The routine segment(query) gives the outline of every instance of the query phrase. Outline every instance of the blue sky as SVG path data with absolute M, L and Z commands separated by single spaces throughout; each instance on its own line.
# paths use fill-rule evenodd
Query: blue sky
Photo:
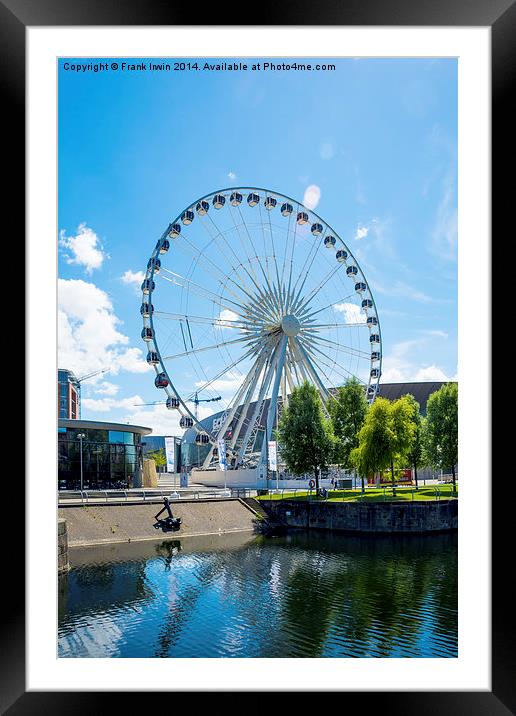
M 153 384 L 154 372 L 145 364 L 145 346 L 141 340 L 140 279 L 158 236 L 181 210 L 206 193 L 229 186 L 264 186 L 300 200 L 310 198 L 315 211 L 335 228 L 357 257 L 375 296 L 382 327 L 383 381 L 438 380 L 457 377 L 457 65 L 454 59 L 338 59 L 334 72 L 70 72 L 59 66 L 59 364 L 81 375 L 108 366 L 112 371 L 83 384 L 83 418 L 132 421 L 153 427 L 158 434 L 177 432 L 163 406 L 137 405 L 161 398 Z

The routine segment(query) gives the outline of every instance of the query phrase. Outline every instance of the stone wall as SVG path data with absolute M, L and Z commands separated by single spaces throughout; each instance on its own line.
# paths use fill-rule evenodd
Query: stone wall
M 58 522 L 58 573 L 63 573 L 69 570 L 68 544 L 67 520 L 59 517 Z
M 143 504 L 131 503 L 114 505 L 108 504 L 59 507 L 59 517 L 66 517 L 69 547 L 155 539 L 176 539 L 184 536 L 218 534 L 245 531 L 253 531 L 256 515 L 251 509 L 238 499 L 217 499 L 190 500 L 184 499 L 170 503 L 173 515 L 182 519 L 179 531 L 164 531 L 160 528 L 155 528 L 156 521 L 155 516 L 163 507 L 162 503 Z M 160 518 L 167 517 L 165 512 Z
M 458 528 L 458 499 L 447 500 L 412 502 L 389 502 L 367 503 L 272 500 L 260 500 L 261 504 L 274 521 L 290 527 L 355 532 L 402 533 L 419 533 L 451 530 Z

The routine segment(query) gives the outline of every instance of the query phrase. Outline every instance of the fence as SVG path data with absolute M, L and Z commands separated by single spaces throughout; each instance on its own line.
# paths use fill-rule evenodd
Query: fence
M 170 501 L 191 500 L 241 498 L 254 497 L 257 493 L 256 489 L 243 488 L 213 491 L 188 491 L 184 490 L 180 492 L 173 490 L 154 488 L 150 490 L 141 489 L 121 490 L 69 491 L 61 490 L 58 494 L 58 506 L 75 504 L 135 503 L 161 503 L 166 496 Z
M 338 500 L 340 496 L 344 500 L 349 496 L 353 495 L 356 501 L 387 501 L 393 498 L 410 493 L 411 497 L 410 501 L 414 501 L 421 493 L 413 486 L 399 485 L 395 485 L 396 495 L 392 496 L 392 485 L 385 485 L 370 487 L 366 488 L 364 492 L 350 489 L 335 489 L 329 490 L 323 488 L 318 496 L 315 490 L 297 489 L 268 489 L 268 495 L 275 499 L 309 499 L 326 500 L 331 497 Z M 437 502 L 440 498 L 448 499 L 450 495 L 448 489 L 443 496 L 442 486 L 438 485 L 432 485 L 425 488 L 426 500 L 432 499 L 428 495 L 432 495 Z M 451 475 L 449 481 L 443 479 L 443 482 L 451 482 Z M 375 494 L 371 492 L 377 493 L 381 491 L 381 495 Z

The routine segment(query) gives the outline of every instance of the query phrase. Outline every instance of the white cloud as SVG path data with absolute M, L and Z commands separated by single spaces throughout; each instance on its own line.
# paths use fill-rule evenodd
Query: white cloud
M 319 186 L 312 184 L 307 187 L 304 193 L 303 203 L 306 208 L 311 209 L 315 209 L 320 201 L 321 194 L 321 190 Z
M 227 175 L 228 178 L 233 181 L 234 180 L 238 177 L 237 176 L 232 170 L 230 170 Z
M 102 395 L 113 396 L 117 394 L 119 390 L 119 386 L 108 381 L 104 381 L 98 385 L 95 389 L 95 393 Z
M 346 303 L 335 304 L 333 308 L 336 312 L 344 313 L 345 323 L 366 323 L 366 316 L 362 310 L 356 304 L 350 303 Z
M 238 314 L 228 309 L 222 309 L 220 313 L 218 318 L 215 323 L 217 326 L 226 329 L 233 329 L 236 327 L 230 324 L 233 321 L 237 321 L 239 318 Z
M 131 347 L 117 354 L 115 361 L 115 366 L 121 369 L 131 373 L 143 373 L 152 370 L 142 358 L 143 354 L 140 348 Z
M 137 405 L 143 405 L 144 401 L 140 396 L 135 395 L 121 399 L 115 399 L 110 397 L 101 399 L 83 398 L 82 401 L 82 406 L 92 412 L 107 412 L 119 408 L 132 410 Z
M 137 407 L 133 407 L 128 411 L 124 417 L 124 422 L 128 422 L 132 424 L 139 425 L 151 428 L 154 435 L 173 435 L 180 436 L 185 432 L 179 425 L 180 415 L 179 411 L 166 409 L 165 401 L 157 405 Z
M 382 364 L 382 371 L 381 382 L 387 383 L 391 382 L 432 381 L 443 381 L 454 380 L 457 378 L 447 376 L 444 370 L 435 364 L 427 365 L 422 365 L 417 363 L 416 355 L 418 349 L 428 344 L 431 336 L 410 340 L 402 341 L 394 345 L 390 354 L 384 357 Z
M 126 284 L 134 286 L 135 288 L 139 290 L 144 279 L 145 275 L 143 271 L 134 272 L 131 270 L 127 270 L 121 277 L 121 281 Z
M 120 321 L 114 312 L 109 295 L 94 284 L 80 280 L 72 280 L 58 279 L 58 345 L 59 365 L 81 375 L 109 367 L 111 374 L 116 374 L 121 370 L 137 373 L 142 373 L 151 370 L 143 358 L 143 353 L 139 348 L 129 347 L 129 338 L 119 331 Z M 100 375 L 92 379 L 92 384 L 103 379 Z
M 442 369 L 435 365 L 431 365 L 418 370 L 415 376 L 415 381 L 447 381 L 451 379 L 446 375 Z
M 99 238 L 95 232 L 84 223 L 81 223 L 78 227 L 76 236 L 67 237 L 64 229 L 60 233 L 60 237 L 59 244 L 65 249 L 71 251 L 71 256 L 67 255 L 67 264 L 76 264 L 84 266 L 87 274 L 91 274 L 93 270 L 101 267 L 104 260 L 108 256 L 102 249 Z
M 364 226 L 358 225 L 355 234 L 355 240 L 360 240 L 368 236 L 369 230 L 370 229 Z

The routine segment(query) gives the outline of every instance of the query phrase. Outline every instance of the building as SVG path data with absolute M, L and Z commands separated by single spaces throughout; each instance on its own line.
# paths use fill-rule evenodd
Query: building
M 378 395 L 394 401 L 406 394 L 412 394 L 419 404 L 421 414 L 425 416 L 427 402 L 430 395 L 441 388 L 446 382 L 405 382 L 403 383 L 385 383 L 380 385 Z M 198 431 L 192 428 L 185 431 L 181 443 L 181 462 L 188 469 L 202 465 L 208 453 L 211 446 L 206 444 L 198 444 L 195 440 Z M 267 399 L 255 431 L 254 443 L 251 452 L 257 458 L 262 448 L 268 400 Z M 226 412 L 222 411 L 199 422 L 207 433 L 216 433 L 225 417 Z M 239 417 L 238 411 L 226 434 L 227 439 L 232 437 L 232 430 Z M 254 403 L 248 407 L 248 416 L 253 415 Z M 281 412 L 281 397 L 278 402 L 278 412 Z M 245 430 L 247 420 L 245 421 L 241 431 Z
M 58 369 L 58 419 L 71 419 L 75 420 L 80 418 L 80 382 L 72 371 L 64 369 Z
M 142 486 L 143 453 L 142 448 L 142 437 L 149 435 L 152 429 L 146 427 L 116 423 L 69 419 L 58 419 L 58 489 L 124 489 Z

